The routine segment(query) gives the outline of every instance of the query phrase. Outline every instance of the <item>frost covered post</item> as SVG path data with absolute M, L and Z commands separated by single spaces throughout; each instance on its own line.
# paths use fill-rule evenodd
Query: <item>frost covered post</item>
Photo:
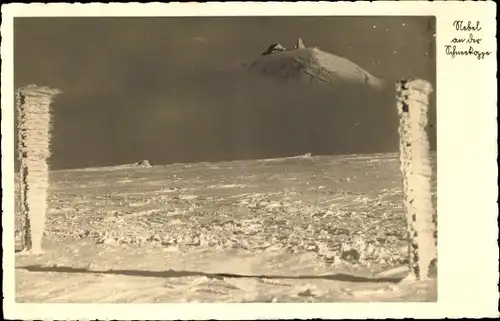
M 409 279 L 425 280 L 429 278 L 429 271 L 431 263 L 437 256 L 437 247 L 435 235 L 436 223 L 433 217 L 434 213 L 431 196 L 431 176 L 432 172 L 430 164 L 429 153 L 430 146 L 425 128 L 428 122 L 428 98 L 432 90 L 431 84 L 423 80 L 402 80 L 396 83 L 397 97 L 397 108 L 400 120 L 399 130 L 400 142 L 399 146 L 401 171 L 403 178 L 403 202 L 408 224 L 407 228 L 409 247 L 409 268 L 410 272 Z
M 45 220 L 47 208 L 48 170 L 47 161 L 50 155 L 50 127 L 50 105 L 54 98 L 61 91 L 34 85 L 29 85 L 19 89 L 16 94 L 17 101 L 18 133 L 18 155 L 20 163 L 20 206 L 23 223 L 23 252 L 27 254 L 37 254 L 43 252 L 42 241 L 45 228 Z

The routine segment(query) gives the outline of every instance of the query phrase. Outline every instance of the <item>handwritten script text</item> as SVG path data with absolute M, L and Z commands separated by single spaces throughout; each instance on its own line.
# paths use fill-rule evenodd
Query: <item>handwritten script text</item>
M 482 44 L 482 39 L 475 34 L 478 33 L 483 29 L 479 21 L 473 22 L 469 21 L 465 22 L 461 20 L 457 20 L 453 22 L 453 26 L 456 31 L 463 33 L 467 33 L 467 36 L 456 37 L 452 39 L 450 44 L 444 46 L 446 55 L 448 55 L 454 58 L 457 56 L 475 56 L 478 60 L 482 60 L 487 56 L 491 55 L 492 51 L 483 51 L 479 48 Z

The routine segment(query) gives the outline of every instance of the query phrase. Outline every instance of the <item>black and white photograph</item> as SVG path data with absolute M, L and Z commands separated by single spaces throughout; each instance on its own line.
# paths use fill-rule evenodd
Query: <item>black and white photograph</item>
M 12 159 L 12 228 L 4 228 L 5 235 L 11 232 L 15 303 L 364 303 L 439 302 L 438 283 L 444 272 L 438 269 L 441 223 L 438 191 L 441 150 L 438 133 L 444 132 L 437 111 L 441 108 L 438 55 L 479 65 L 494 60 L 495 52 L 474 40 L 486 22 L 462 21 L 450 33 L 464 28 L 467 41 L 443 48 L 448 39 L 439 46 L 436 14 L 364 14 L 284 15 L 169 15 L 162 15 L 16 16 L 12 18 L 12 82 L 6 93 L 12 103 L 1 110 L 10 109 L 13 131 L 9 154 Z

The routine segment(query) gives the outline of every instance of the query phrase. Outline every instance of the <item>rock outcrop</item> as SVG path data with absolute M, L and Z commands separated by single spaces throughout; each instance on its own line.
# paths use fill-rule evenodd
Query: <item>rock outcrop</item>
M 143 161 L 139 161 L 135 163 L 134 164 L 134 165 L 139 167 L 143 167 L 147 168 L 152 167 L 149 162 L 148 160 L 141 160 Z

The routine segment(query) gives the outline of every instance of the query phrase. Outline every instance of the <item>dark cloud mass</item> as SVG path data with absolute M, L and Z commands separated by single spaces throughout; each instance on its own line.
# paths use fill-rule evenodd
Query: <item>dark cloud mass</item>
M 33 83 L 61 89 L 63 93 L 54 104 L 53 155 L 50 162 L 53 169 L 109 165 L 134 162 L 146 158 L 154 165 L 176 162 L 215 161 L 233 159 L 290 156 L 302 153 L 327 154 L 395 151 L 397 147 L 396 119 L 392 93 L 383 93 L 378 101 L 379 107 L 369 108 L 374 98 L 368 94 L 337 88 L 328 89 L 310 84 L 284 83 L 268 77 L 249 76 L 246 66 L 256 60 L 270 44 L 279 42 L 286 47 L 292 47 L 298 36 L 302 37 L 306 46 L 318 46 L 321 50 L 347 58 L 375 76 L 392 81 L 402 77 L 422 77 L 435 85 L 435 17 L 241 17 L 159 18 L 16 18 L 14 28 L 15 88 Z M 435 145 L 435 127 L 430 131 L 431 145 Z M 435 108 L 429 123 L 435 124 Z

